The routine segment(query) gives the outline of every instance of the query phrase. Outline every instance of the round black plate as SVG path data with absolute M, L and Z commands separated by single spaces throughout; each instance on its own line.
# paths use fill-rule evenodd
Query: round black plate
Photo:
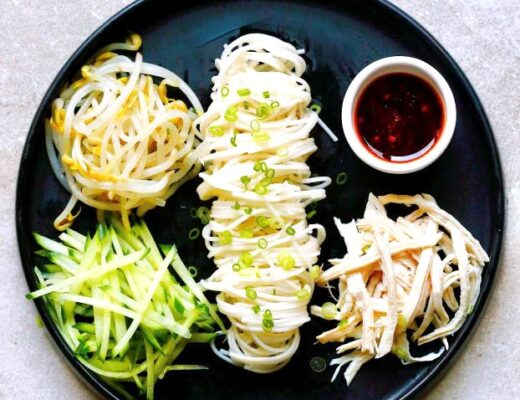
M 504 216 L 504 199 L 499 159 L 490 127 L 478 98 L 460 69 L 440 45 L 421 27 L 408 16 L 384 1 L 350 0 L 341 8 L 321 2 L 287 1 L 283 2 L 255 1 L 210 2 L 194 1 L 178 6 L 176 2 L 141 1 L 131 5 L 107 22 L 84 43 L 65 65 L 49 89 L 33 121 L 22 157 L 18 185 L 16 215 L 20 253 L 30 289 L 36 288 L 33 273 L 35 245 L 31 236 L 32 231 L 55 237 L 52 222 L 69 198 L 51 172 L 44 148 L 43 122 L 60 87 L 76 73 L 86 59 L 104 44 L 123 39 L 130 30 L 140 33 L 144 41 L 143 53 L 146 61 L 162 65 L 181 75 L 193 88 L 205 106 L 209 103 L 210 78 L 214 73 L 214 59 L 221 54 L 223 44 L 240 35 L 251 32 L 263 32 L 273 34 L 307 50 L 308 68 L 305 77 L 311 85 L 313 96 L 323 103 L 322 119 L 341 137 L 335 144 L 317 127 L 314 132 L 320 150 L 310 160 L 313 172 L 334 177 L 341 171 L 348 172 L 348 183 L 343 186 L 332 185 L 328 190 L 328 198 L 319 205 L 316 220 L 327 227 L 328 237 L 322 249 L 322 260 L 344 254 L 345 249 L 331 222 L 334 215 L 346 220 L 361 216 L 368 193 L 431 193 L 441 206 L 456 216 L 481 242 L 492 258 L 483 275 L 481 296 L 473 312 L 451 343 L 450 350 L 435 362 L 404 366 L 392 355 L 365 365 L 349 388 L 341 376 L 331 385 L 332 368 L 318 374 L 309 368 L 309 358 L 320 356 L 330 359 L 334 354 L 334 346 L 314 345 L 316 334 L 332 325 L 316 318 L 302 329 L 303 340 L 298 353 L 286 368 L 271 375 L 256 375 L 228 365 L 216 358 L 205 345 L 191 345 L 181 357 L 209 365 L 209 371 L 173 373 L 156 386 L 156 398 L 203 399 L 367 399 L 400 398 L 415 395 L 443 369 L 464 343 L 482 311 L 498 265 Z M 342 98 L 353 77 L 365 66 L 376 59 L 396 55 L 415 56 L 431 64 L 443 74 L 453 90 L 458 110 L 458 119 L 453 140 L 445 154 L 432 166 L 421 172 L 406 176 L 385 175 L 367 167 L 350 151 L 343 136 L 340 120 Z M 199 180 L 194 180 L 169 200 L 165 208 L 153 210 L 145 218 L 158 241 L 176 242 L 186 263 L 201 266 L 201 276 L 208 276 L 213 268 L 201 240 L 189 241 L 186 233 L 198 224 L 189 217 L 189 209 L 200 204 L 195 192 Z M 117 393 L 78 362 L 57 333 L 38 300 L 36 304 L 56 343 L 78 372 L 106 398 L 118 398 Z M 85 207 L 81 219 L 75 227 L 84 231 L 93 227 L 94 212 Z M 320 304 L 328 295 L 322 289 L 312 301 Z

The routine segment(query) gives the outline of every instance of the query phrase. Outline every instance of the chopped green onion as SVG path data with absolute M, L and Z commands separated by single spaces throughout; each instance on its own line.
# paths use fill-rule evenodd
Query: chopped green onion
M 258 105 L 256 112 L 257 118 L 261 120 L 266 118 L 269 116 L 270 110 L 270 106 L 266 103 L 262 103 Z
M 256 314 L 260 312 L 260 307 L 257 305 L 256 305 L 252 307 L 253 312 Z
M 327 302 L 322 305 L 322 313 L 324 318 L 330 320 L 334 319 L 336 317 L 337 311 L 336 305 L 330 302 Z
M 271 101 L 270 107 L 271 109 L 275 109 L 279 107 L 280 105 L 281 104 L 277 101 L 273 101 L 272 103 Z
M 272 319 L 272 313 L 270 309 L 266 309 L 264 313 L 264 319 Z
M 252 93 L 251 92 L 248 88 L 245 88 L 237 90 L 237 94 L 242 97 L 248 96 Z
M 237 119 L 237 112 L 238 110 L 236 106 L 230 106 L 226 111 L 224 117 L 228 122 L 235 122 Z
M 250 125 L 251 129 L 253 132 L 257 132 L 260 131 L 260 122 L 259 124 L 258 120 L 255 119 L 251 121 Z
M 267 319 L 263 319 L 262 322 L 263 327 L 264 331 L 269 332 L 271 331 L 274 326 L 274 324 L 273 320 Z
M 268 178 L 264 178 L 260 181 L 260 185 L 265 186 L 266 186 L 266 187 L 272 183 L 272 179 Z
M 312 104 L 310 108 L 310 109 L 318 114 L 321 112 L 321 106 L 317 104 Z
M 314 265 L 312 266 L 311 266 L 309 271 L 310 273 L 311 278 L 315 280 L 321 275 L 321 267 L 318 265 Z
M 241 254 L 238 261 L 238 265 L 239 265 L 241 269 L 247 268 L 251 267 L 251 266 L 253 262 L 253 257 L 249 252 L 245 252 Z
M 264 98 L 269 98 L 270 96 L 270 92 L 268 91 L 264 91 L 262 94 Z
M 243 104 L 244 109 L 247 110 L 249 109 L 249 103 L 246 101 L 244 101 Z
M 261 171 L 262 165 L 260 161 L 256 161 L 253 166 L 253 170 L 257 172 Z
M 198 207 L 196 211 L 196 215 L 199 219 L 203 217 L 208 217 L 210 216 L 210 212 L 209 208 L 205 206 L 200 206 L 202 207 Z
M 280 157 L 286 157 L 288 155 L 289 151 L 288 147 L 284 146 L 281 146 L 277 151 L 277 155 Z
M 308 212 L 307 215 L 307 219 L 311 219 L 312 217 L 316 215 L 317 211 L 316 213 L 316 210 L 312 210 Z
M 241 176 L 240 181 L 241 179 L 241 181 L 244 185 L 247 190 L 247 186 L 250 181 L 251 181 L 250 177 L 246 176 Z
M 267 194 L 268 190 L 269 189 L 265 188 L 267 187 L 260 184 L 256 184 L 254 188 L 254 192 L 259 195 L 263 195 Z
M 233 271 L 237 272 L 241 270 L 240 265 L 238 263 L 234 263 L 232 266 Z
M 247 298 L 251 299 L 249 300 L 254 300 L 257 298 L 257 294 L 256 290 L 255 290 L 249 286 L 248 285 L 245 289 Z
M 268 243 L 266 239 L 264 238 L 260 238 L 257 243 L 259 248 L 262 249 L 266 249 L 268 247 Z
M 198 238 L 200 234 L 200 230 L 198 228 L 194 228 L 189 231 L 188 237 L 190 240 L 194 240 Z
M 265 228 L 269 226 L 270 225 L 269 220 L 267 217 L 263 216 L 258 216 L 256 219 L 256 221 L 257 225 L 261 227 L 261 228 Z
M 256 144 L 264 143 L 265 142 L 269 140 L 270 140 L 270 136 L 268 132 L 264 131 L 259 131 L 257 132 L 253 132 L 252 137 Z
M 193 218 L 197 218 L 197 209 L 193 208 L 191 208 L 190 213 L 191 217 Z
M 252 212 L 252 208 L 250 207 L 246 207 L 245 209 L 244 207 L 244 212 L 246 215 L 250 215 Z
M 225 231 L 219 233 L 218 236 L 218 240 L 220 245 L 228 245 L 232 243 L 233 238 L 231 233 L 229 230 L 225 230 Z
M 240 231 L 240 237 L 243 238 L 252 238 L 254 235 L 253 231 L 250 229 L 244 229 Z
M 313 357 L 310 361 L 309 365 L 311 369 L 315 372 L 319 373 L 323 372 L 326 368 L 326 360 L 320 357 Z
M 362 251 L 364 255 L 370 248 L 371 246 L 371 244 L 365 244 L 362 248 Z
M 233 147 L 237 147 L 237 143 L 236 142 L 237 136 L 235 132 L 231 138 L 230 137 L 230 142 Z
M 198 272 L 197 268 L 194 266 L 189 266 L 188 268 L 188 272 L 190 273 L 193 278 L 197 276 Z
M 342 319 L 337 325 L 338 328 L 340 328 L 344 327 L 348 325 L 348 319 Z
M 284 220 L 282 218 L 278 217 L 270 217 L 268 220 L 269 225 L 274 228 L 276 229 L 280 229 L 282 228 L 284 224 Z
M 336 178 L 336 184 L 341 185 L 345 184 L 347 180 L 347 174 L 346 172 L 342 172 L 338 174 Z
M 291 236 L 294 236 L 296 231 L 295 230 L 292 226 L 290 228 L 289 226 L 286 230 L 286 233 Z
M 224 128 L 221 126 L 210 126 L 209 129 L 210 134 L 215 137 L 220 137 L 224 135 Z
M 270 179 L 274 178 L 275 174 L 275 170 L 272 168 L 268 168 L 265 172 L 265 176 Z
M 227 97 L 229 94 L 229 88 L 227 86 L 223 86 L 221 90 L 221 94 L 223 97 Z
M 307 300 L 310 296 L 310 294 L 308 290 L 304 289 L 300 289 L 297 293 L 296 295 L 298 299 L 303 300 Z
M 283 251 L 278 254 L 278 255 L 277 259 L 278 263 L 284 270 L 288 270 L 292 269 L 295 265 L 295 260 L 287 251 Z
M 235 201 L 234 205 L 231 207 L 235 210 L 239 210 L 240 209 L 240 205 L 239 203 Z

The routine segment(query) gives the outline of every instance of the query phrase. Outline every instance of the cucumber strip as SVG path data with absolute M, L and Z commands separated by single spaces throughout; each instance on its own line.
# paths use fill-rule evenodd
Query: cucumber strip
M 163 379 L 167 372 L 174 371 L 198 370 L 207 370 L 208 368 L 209 367 L 203 365 L 189 364 L 176 364 L 174 365 L 166 366 L 162 373 L 158 376 L 159 379 Z
M 215 333 L 192 333 L 191 337 L 190 342 L 195 343 L 208 343 L 212 341 L 218 334 L 219 333 L 213 332 Z
M 65 255 L 69 256 L 72 249 L 60 243 L 39 234 L 33 233 L 36 242 L 39 246 L 48 251 Z
M 65 231 L 67 232 L 64 232 L 59 235 L 59 239 L 66 245 L 80 252 L 83 252 L 84 247 L 85 243 L 85 240 L 79 240 L 75 237 L 71 235 L 70 235 L 69 231 Z
M 175 370 L 203 369 L 203 366 L 183 364 L 168 367 L 181 353 L 189 342 L 206 343 L 214 338 L 215 321 L 220 321 L 216 315 L 216 307 L 210 304 L 181 261 L 174 246 L 158 247 L 145 223 L 141 221 L 134 222 L 128 229 L 111 214 L 107 214 L 107 223 L 99 224 L 93 236 L 85 236 L 69 229 L 59 235 L 59 241 L 35 234 L 35 239 L 40 247 L 37 253 L 50 261 L 41 269 L 35 268 L 38 290 L 28 294 L 28 298 L 43 297 L 43 303 L 66 343 L 76 355 L 82 364 L 113 385 L 116 381 L 134 383 L 148 400 L 153 398 L 155 382 L 167 372 Z M 171 264 L 176 272 L 178 280 L 170 269 Z
M 146 352 L 147 377 L 146 386 L 146 396 L 147 400 L 153 400 L 154 386 L 155 381 L 154 376 L 154 365 L 152 347 L 149 342 L 145 340 L 144 344 Z
M 113 356 L 117 356 L 128 342 L 137 329 L 143 317 L 143 315 L 161 279 L 163 274 L 166 272 L 169 265 L 175 257 L 177 253 L 175 248 L 172 248 L 163 261 L 157 273 L 157 274 L 140 306 L 139 311 L 125 334 L 121 340 L 116 346 L 113 351 Z M 180 335 L 184 337 L 189 338 L 191 334 L 188 329 L 187 335 Z
M 181 279 L 188 287 L 195 296 L 200 301 L 207 306 L 210 314 L 213 319 L 219 326 L 223 332 L 227 332 L 225 326 L 215 310 L 211 307 L 209 302 L 197 283 L 195 281 L 186 267 L 180 258 L 181 257 L 176 257 L 171 264 L 175 271 Z M 175 249 L 175 246 L 161 245 L 161 249 L 165 254 L 171 250 L 171 248 Z
M 74 276 L 58 283 L 33 292 L 27 295 L 26 297 L 31 300 L 42 296 L 46 294 L 66 288 L 89 279 L 96 278 L 116 269 L 123 267 L 141 259 L 146 256 L 147 252 L 146 250 L 141 250 L 122 257 L 104 265 L 100 265 L 96 268 L 81 272 Z
M 95 333 L 95 329 L 94 324 L 83 322 L 79 322 L 71 326 L 76 329 L 77 329 L 81 332 L 93 334 Z

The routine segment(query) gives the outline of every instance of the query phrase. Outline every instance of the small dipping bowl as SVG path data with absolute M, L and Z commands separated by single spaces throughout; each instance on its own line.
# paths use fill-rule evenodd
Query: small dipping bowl
M 349 86 L 344 99 L 342 109 L 342 123 L 345 136 L 349 145 L 357 156 L 368 165 L 380 171 L 395 174 L 404 174 L 418 171 L 430 165 L 442 155 L 452 139 L 456 122 L 456 107 L 452 92 L 447 82 L 437 70 L 425 62 L 415 58 L 399 56 L 380 59 L 372 63 L 363 69 L 354 79 Z M 443 115 L 443 125 L 435 140 L 422 151 L 415 154 L 413 158 L 408 159 L 404 157 L 398 160 L 388 159 L 370 150 L 370 146 L 359 131 L 356 125 L 356 107 L 360 97 L 368 86 L 375 80 L 383 76 L 396 73 L 412 75 L 420 78 L 435 90 L 441 103 Z

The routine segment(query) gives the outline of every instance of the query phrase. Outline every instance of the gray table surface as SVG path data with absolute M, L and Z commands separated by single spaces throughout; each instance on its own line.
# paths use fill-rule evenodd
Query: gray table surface
M 90 399 L 96 396 L 79 381 L 52 345 L 45 330 L 37 328 L 35 321 L 36 309 L 23 296 L 27 290 L 18 255 L 14 221 L 15 185 L 21 152 L 31 120 L 45 91 L 63 63 L 92 31 L 130 1 L 126 0 L 85 0 L 81 1 L 35 0 L 0 0 L 0 155 L 3 165 L 0 180 L 0 214 L 4 220 L 0 227 L 0 251 L 4 271 L 0 283 L 0 399 Z M 515 223 L 520 215 L 520 160 L 519 153 L 520 109 L 520 0 L 395 0 L 397 4 L 419 21 L 443 44 L 464 70 L 481 98 L 493 126 L 501 157 L 506 186 L 508 224 L 505 239 L 502 263 L 493 295 L 480 325 L 465 350 L 441 381 L 428 395 L 428 399 L 520 399 L 520 337 L 519 332 L 520 266 L 520 224 Z

